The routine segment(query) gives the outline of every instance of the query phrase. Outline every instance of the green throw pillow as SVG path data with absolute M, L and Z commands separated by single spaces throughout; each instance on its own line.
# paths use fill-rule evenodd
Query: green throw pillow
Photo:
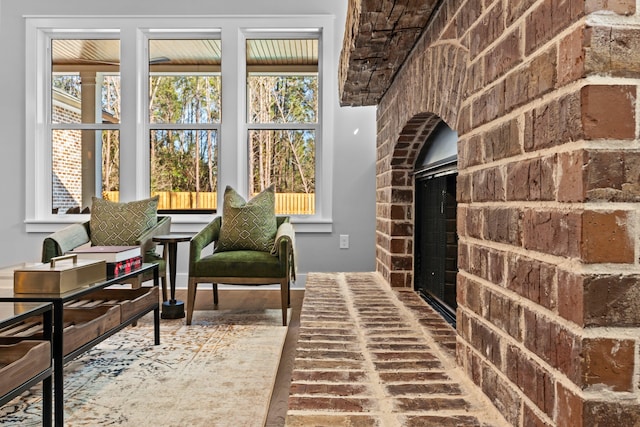
M 270 252 L 273 246 L 277 230 L 275 211 L 275 195 L 273 186 L 267 188 L 247 202 L 231 187 L 227 186 L 225 190 L 221 229 L 216 251 L 251 250 Z
M 131 246 L 136 245 L 139 238 L 145 231 L 157 224 L 157 209 L 159 197 L 157 196 L 147 199 L 123 203 L 119 203 L 93 197 L 90 218 L 91 245 L 110 246 Z

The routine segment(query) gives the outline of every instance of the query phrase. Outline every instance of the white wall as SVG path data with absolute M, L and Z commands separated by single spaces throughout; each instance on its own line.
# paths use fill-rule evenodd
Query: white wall
M 24 15 L 142 15 L 193 16 L 229 14 L 235 15 L 254 14 L 332 14 L 336 16 L 335 65 L 341 49 L 347 0 L 327 0 L 316 2 L 293 0 L 183 0 L 179 1 L 145 0 L 111 0 L 107 2 L 82 0 L 2 0 L 0 18 L 0 57 L 4 63 L 0 67 L 0 148 L 0 180 L 3 184 L 0 196 L 0 267 L 24 261 L 39 260 L 42 240 L 46 234 L 25 232 L 25 175 L 31 172 L 25 170 L 25 101 L 25 67 Z M 335 126 L 332 133 L 324 137 L 334 139 L 333 204 L 333 233 L 300 233 L 296 236 L 298 252 L 298 271 L 303 283 L 306 272 L 323 271 L 374 271 L 375 265 L 375 107 L 341 108 L 335 101 Z M 178 267 L 178 287 L 186 285 L 186 246 L 181 246 Z M 350 249 L 339 249 L 339 234 L 350 234 Z

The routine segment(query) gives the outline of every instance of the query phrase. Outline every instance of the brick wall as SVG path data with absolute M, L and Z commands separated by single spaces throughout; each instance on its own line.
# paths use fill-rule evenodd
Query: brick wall
M 640 33 L 635 1 L 627 0 L 461 0 L 444 2 L 377 107 L 377 269 L 392 286 L 413 286 L 413 173 L 415 160 L 430 132 L 441 119 L 458 132 L 458 221 L 459 245 L 457 361 L 512 424 L 522 426 L 599 426 L 640 425 L 639 347 L 640 343 L 640 271 L 637 234 L 640 206 L 640 155 L 636 102 L 640 72 Z
M 81 198 L 81 186 L 82 182 L 81 171 L 81 132 L 76 130 L 64 130 L 62 131 L 54 131 L 52 141 L 52 208 L 64 213 L 70 208 L 80 206 Z M 52 118 L 55 123 L 79 123 L 81 118 L 79 113 L 75 113 L 71 110 L 54 105 L 52 109 Z

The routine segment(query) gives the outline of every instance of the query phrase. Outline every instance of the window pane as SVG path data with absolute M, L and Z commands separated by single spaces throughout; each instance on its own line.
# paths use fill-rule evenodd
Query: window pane
M 312 39 L 251 39 L 246 42 L 248 121 L 252 123 L 316 123 L 318 119 L 318 40 Z
M 117 201 L 119 188 L 119 132 L 114 130 L 53 130 L 52 135 L 52 207 L 53 213 L 81 213 L 91 206 L 91 197 L 95 196 Z M 101 153 L 96 161 L 96 152 Z
M 203 123 L 219 123 L 221 114 L 220 44 L 220 40 L 201 39 L 203 40 L 149 40 L 150 69 L 149 108 L 150 123 L 178 123 L 182 124 Z
M 180 210 L 201 209 L 212 210 L 216 209 L 217 168 L 217 132 L 213 130 L 153 130 L 150 135 L 151 145 L 151 194 L 160 196 L 158 210 Z
M 155 75 L 150 77 L 150 123 L 177 123 L 182 124 L 205 123 L 219 123 L 221 114 L 220 105 L 221 81 L 220 76 L 184 75 L 179 76 L 171 75 Z
M 52 43 L 52 74 L 51 78 L 52 94 L 51 123 L 120 123 L 120 103 L 119 40 L 84 40 L 54 39 Z
M 250 173 L 251 193 L 256 194 L 271 185 L 275 184 L 276 194 L 276 213 L 281 214 L 298 214 L 303 215 L 315 213 L 315 132 L 306 130 L 251 130 L 249 134 Z

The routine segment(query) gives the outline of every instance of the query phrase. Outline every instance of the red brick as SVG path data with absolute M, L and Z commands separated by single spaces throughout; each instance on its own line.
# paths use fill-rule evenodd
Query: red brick
M 314 396 L 313 397 L 289 396 L 289 410 L 302 410 L 319 411 L 342 412 L 369 412 L 377 407 L 374 399 L 358 398 L 340 398 Z
M 594 338 L 594 339 L 583 339 L 582 383 L 584 387 L 595 386 L 603 386 L 612 391 L 625 392 L 630 392 L 634 390 L 635 346 L 635 340 L 625 339 Z
M 498 375 L 494 369 L 487 365 L 482 371 L 482 390 L 492 402 L 498 411 L 503 415 L 507 422 L 514 426 L 519 424 L 520 417 L 521 397 L 518 393 L 515 393 L 511 385 L 507 383 Z
M 632 400 L 629 402 L 590 401 L 585 402 L 584 407 L 584 426 L 588 425 L 596 427 L 621 426 L 636 426 L 640 425 L 640 404 Z
M 529 407 L 528 402 L 525 401 L 523 407 L 523 427 L 552 427 L 552 424 L 547 421 L 539 416 L 537 412 L 535 412 Z
M 549 40 L 553 35 L 552 8 L 552 0 L 545 0 L 530 13 L 526 18 L 526 33 L 525 37 L 526 43 L 525 54 L 528 55 L 530 54 L 545 42 Z
M 634 139 L 636 123 L 635 112 L 636 86 L 629 86 L 588 85 L 582 88 L 581 92 L 582 124 L 586 139 L 599 139 L 603 138 L 614 139 Z
M 537 107 L 533 110 L 525 114 L 525 134 L 524 143 L 525 151 L 529 152 L 564 144 L 571 141 L 579 140 L 584 138 L 584 133 L 582 129 L 581 110 L 581 106 L 579 94 L 574 93 L 570 93 L 558 99 L 553 100 L 541 106 Z
M 459 203 L 470 203 L 472 196 L 472 178 L 473 178 L 471 174 L 464 174 L 460 173 L 456 179 L 457 183 L 456 188 L 456 198 Z
M 383 425 L 379 417 L 372 415 L 335 415 L 315 414 L 311 415 L 297 414 L 288 414 L 286 418 L 286 426 L 291 427 L 327 426 L 338 427 L 382 427 Z
M 507 200 L 521 200 L 525 201 L 548 200 L 555 200 L 556 193 L 554 180 L 555 172 L 555 156 L 544 157 L 525 161 L 515 162 L 509 165 L 507 171 Z
M 581 202 L 585 201 L 586 193 L 584 175 L 584 168 L 588 161 L 588 156 L 584 151 L 580 150 L 579 151 L 562 153 L 558 155 L 559 180 L 557 194 L 558 201 L 563 202 Z
M 425 427 L 429 426 L 436 427 L 480 427 L 481 425 L 478 419 L 472 416 L 456 415 L 447 417 L 443 416 L 435 416 L 431 415 L 427 416 L 415 415 L 406 415 L 406 422 L 402 424 L 405 427 Z
M 557 383 L 557 402 L 558 413 L 557 416 L 557 427 L 574 427 L 583 425 L 584 412 L 583 403 L 583 399 L 564 386 L 562 383 Z
M 488 305 L 486 319 L 488 320 L 500 329 L 507 332 L 512 336 L 521 338 L 521 334 L 519 332 L 519 325 L 521 314 L 521 307 L 515 302 L 504 296 L 492 291 L 487 291 L 486 305 Z
M 472 106 L 473 110 L 471 120 L 472 120 L 471 124 L 474 128 L 491 121 L 503 115 L 505 111 L 505 88 L 504 81 L 499 81 L 498 83 L 486 89 L 474 102 Z
M 525 257 L 513 255 L 509 257 L 508 264 L 507 288 L 532 301 L 546 308 L 553 310 L 556 306 L 556 301 L 555 270 L 554 266 L 535 260 Z
M 536 0 L 511 0 L 505 4 L 506 10 L 506 18 L 507 26 L 509 26 L 516 20 L 524 14 L 531 6 Z
M 502 5 L 497 2 L 486 12 L 486 16 L 481 20 L 475 21 L 475 25 L 470 31 L 469 40 L 469 48 L 471 57 L 477 57 L 479 53 L 499 37 L 504 31 L 504 21 Z M 465 9 L 474 9 L 472 8 L 462 8 Z
M 636 4 L 635 0 L 585 0 L 585 13 L 591 13 L 599 11 L 611 11 L 620 15 L 631 15 L 635 13 L 636 9 Z
M 458 146 L 459 152 L 458 161 L 461 169 L 465 169 L 471 166 L 482 164 L 482 141 L 480 135 L 475 135 L 468 139 L 460 139 L 458 142 Z
M 512 119 L 488 131 L 484 136 L 484 144 L 486 152 L 484 162 L 489 162 L 514 156 L 522 153 L 522 148 L 520 142 L 518 123 L 516 119 Z
M 582 236 L 582 218 L 580 214 L 575 212 L 547 211 L 540 211 L 529 209 L 524 211 L 523 244 L 525 248 L 559 256 L 572 257 L 576 257 L 580 256 L 580 243 L 576 236 Z
M 546 51 L 536 56 L 529 64 L 529 83 L 527 87 L 528 93 L 528 99 L 531 100 L 541 96 L 549 92 L 555 88 L 557 79 L 556 70 L 557 54 L 554 46 Z
M 584 64 L 585 58 L 584 39 L 585 31 L 583 27 L 579 27 L 559 41 L 558 52 L 557 77 L 557 85 L 562 86 L 578 80 L 586 75 Z
M 581 252 L 583 261 L 587 263 L 633 263 L 635 259 L 634 240 L 630 233 L 634 228 L 633 221 L 628 212 L 624 211 L 603 212 L 585 211 L 582 215 L 581 232 Z
M 311 381 L 340 382 L 341 383 L 353 383 L 360 382 L 367 379 L 365 371 L 308 371 L 294 370 L 292 373 L 292 382 Z
M 425 371 L 413 371 L 409 372 L 382 372 L 378 374 L 382 381 L 387 383 L 408 382 L 412 381 L 416 382 L 431 381 L 445 381 L 450 380 L 449 376 L 443 372 Z
M 367 386 L 361 384 L 329 383 L 304 383 L 292 382 L 290 389 L 290 394 L 293 395 L 312 395 L 322 395 L 326 398 L 326 395 L 335 396 L 353 396 L 365 394 L 369 394 Z
M 458 398 L 430 397 L 417 397 L 415 398 L 400 398 L 394 399 L 394 409 L 401 412 L 428 411 L 442 411 L 465 410 L 469 408 L 469 403 L 466 399 Z
M 585 57 L 585 71 L 590 74 L 600 74 L 605 73 L 613 77 L 623 77 L 636 78 L 640 73 L 640 66 L 638 62 L 640 58 L 638 51 L 640 48 L 639 42 L 640 32 L 637 28 L 601 26 L 599 25 L 590 29 L 588 41 L 590 45 Z
M 640 277 L 636 275 L 623 276 L 619 275 L 589 275 L 582 280 L 584 297 L 584 326 L 617 327 L 640 327 L 640 312 L 637 308 L 638 301 L 640 301 Z
M 494 201 L 502 201 L 506 200 L 504 178 L 503 180 L 502 171 L 498 168 L 487 168 L 479 171 L 473 174 L 472 194 L 473 200 L 477 202 Z
M 522 54 L 520 41 L 521 37 L 520 30 L 517 28 L 505 37 L 484 56 L 484 65 L 486 77 L 483 83 L 485 85 L 493 81 L 513 68 L 522 61 Z
M 584 325 L 584 287 L 581 275 L 562 270 L 558 270 L 558 314 L 564 318 L 573 322 L 580 326 Z
M 400 396 L 434 394 L 445 394 L 449 396 L 460 395 L 461 391 L 459 385 L 451 383 L 414 383 L 394 384 L 386 385 L 385 388 L 386 392 L 391 396 Z
M 518 247 L 522 244 L 521 240 L 522 224 L 523 219 L 522 214 L 517 208 L 489 208 L 484 211 L 485 223 L 483 234 L 486 239 L 496 242 L 510 244 Z
M 469 208 L 466 210 L 467 214 L 464 219 L 465 223 L 464 229 L 467 231 L 466 235 L 470 237 L 479 238 L 483 238 L 483 222 L 484 220 L 483 209 L 477 208 Z

